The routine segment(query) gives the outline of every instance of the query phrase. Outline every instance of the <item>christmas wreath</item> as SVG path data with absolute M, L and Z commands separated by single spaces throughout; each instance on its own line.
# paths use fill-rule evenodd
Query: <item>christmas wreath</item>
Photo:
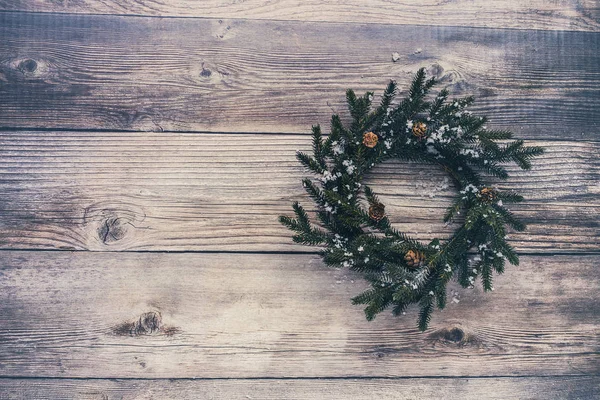
M 446 285 L 455 276 L 463 287 L 472 287 L 479 276 L 485 291 L 492 290 L 492 272 L 503 273 L 506 260 L 513 265 L 518 265 L 518 255 L 506 241 L 507 227 L 520 231 L 526 228 L 504 205 L 522 201 L 523 197 L 513 192 L 500 190 L 487 183 L 483 177 L 490 176 L 505 179 L 509 176 L 503 165 L 512 161 L 523 169 L 530 169 L 531 159 L 544 151 L 541 147 L 526 147 L 522 140 L 511 140 L 512 132 L 486 129 L 486 117 L 476 116 L 464 109 L 474 101 L 472 97 L 448 101 L 448 91 L 444 89 L 431 99 L 428 94 L 436 82 L 434 78 L 427 79 L 424 68 L 415 74 L 407 96 L 400 101 L 395 101 L 396 83 L 391 81 L 383 93 L 380 106 L 372 110 L 373 92 L 358 98 L 352 90 L 345 92 L 352 122 L 349 127 L 344 126 L 338 115 L 332 115 L 330 135 L 324 140 L 319 125 L 312 127 L 313 156 L 298 151 L 297 158 L 309 170 L 317 175 L 317 180 L 303 179 L 303 186 L 316 204 L 316 214 L 321 226 L 312 224 L 306 211 L 297 201 L 292 205 L 296 217 L 280 216 L 280 222 L 295 232 L 294 242 L 319 247 L 321 256 L 327 265 L 360 271 L 371 284 L 370 288 L 352 299 L 353 303 L 366 305 L 365 312 L 368 321 L 388 307 L 392 307 L 393 313 L 399 316 L 412 302 L 420 305 L 418 328 L 426 330 L 435 306 L 442 310 L 446 304 Z M 373 167 L 388 159 L 408 160 L 440 165 L 447 172 L 460 192 L 444 215 L 445 222 L 460 218 L 460 225 L 448 239 L 435 239 L 426 245 L 392 227 L 383 205 L 371 188 L 360 182 Z

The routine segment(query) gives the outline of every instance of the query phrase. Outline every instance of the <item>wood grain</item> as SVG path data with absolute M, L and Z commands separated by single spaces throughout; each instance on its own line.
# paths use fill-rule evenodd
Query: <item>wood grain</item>
M 455 1 L 433 0 L 422 0 L 418 2 L 374 0 L 347 0 L 343 2 L 333 2 L 321 0 L 278 0 L 274 1 L 256 0 L 235 1 L 217 0 L 81 0 L 75 1 L 37 0 L 0 0 L 0 10 L 69 13 L 115 14 L 128 15 L 233 18 L 268 19 L 302 21 L 353 22 L 373 24 L 410 24 L 467 26 L 498 28 L 598 31 L 600 27 L 600 8 L 595 0 L 562 0 L 549 2 L 542 0 L 526 0 L 517 2 L 509 0 L 463 0 Z
M 396 379 L 305 379 L 199 380 L 89 380 L 49 379 L 0 379 L 0 398 L 16 400 L 69 399 L 89 400 L 128 399 L 162 399 L 167 400 L 228 399 L 321 400 L 409 400 L 426 400 L 435 399 L 456 400 L 515 400 L 542 399 L 546 400 L 589 399 L 597 398 L 600 392 L 600 385 L 596 377 L 570 377 L 481 378 L 446 378 L 442 379 L 422 378 Z
M 480 289 L 451 291 L 447 309 L 435 315 L 427 333 L 416 331 L 416 309 L 397 319 L 385 312 L 372 322 L 366 321 L 360 307 L 352 306 L 348 299 L 365 288 L 363 280 L 345 270 L 327 269 L 315 255 L 240 254 L 123 253 L 81 252 L 3 251 L 0 287 L 0 315 L 4 316 L 0 332 L 0 377 L 182 378 L 339 377 L 423 377 L 599 375 L 598 288 L 600 281 L 598 267 L 600 256 L 523 257 L 521 266 L 495 279 L 496 292 L 484 295 Z M 122 328 L 136 323 L 141 328 L 132 332 Z
M 200 19 L 169 19 L 105 16 L 0 13 L 0 127 L 170 131 L 254 132 L 284 132 L 307 133 L 312 123 L 326 124 L 332 112 L 345 113 L 344 94 L 347 88 L 382 91 L 389 79 L 396 79 L 404 88 L 417 68 L 424 66 L 456 95 L 475 94 L 479 98 L 472 110 L 487 114 L 496 127 L 511 128 L 527 138 L 597 139 L 600 122 L 600 47 L 596 33 L 388 25 Z M 399 52 L 398 62 L 392 62 L 392 52 Z
M 0 399 L 85 398 L 230 398 L 367 399 L 596 398 L 600 389 L 599 271 L 600 225 L 600 113 L 600 8 L 595 1 L 424 0 L 420 5 L 374 0 L 333 5 L 322 0 L 231 1 L 151 0 L 0 0 L 0 381 Z M 276 220 L 296 199 L 310 205 L 299 184 L 305 173 L 293 158 L 296 149 L 309 149 L 309 125 L 326 124 L 332 112 L 344 114 L 344 89 L 379 90 L 393 77 L 403 86 L 421 65 L 457 95 L 475 94 L 479 99 L 473 110 L 489 115 L 495 128 L 507 128 L 549 150 L 530 173 L 517 172 L 503 187 L 521 191 L 529 200 L 512 209 L 529 224 L 529 231 L 509 238 L 522 254 L 521 264 L 495 280 L 495 293 L 450 288 L 448 309 L 435 314 L 430 330 L 421 334 L 415 329 L 416 309 L 397 319 L 386 313 L 369 323 L 349 299 L 367 286 L 355 273 L 325 268 L 310 248 L 292 245 L 289 234 Z M 389 163 L 378 168 L 369 181 L 381 195 L 397 227 L 425 240 L 452 232 L 438 221 L 454 190 L 441 188 L 445 173 L 415 165 Z
M 293 245 L 289 231 L 278 223 L 277 216 L 291 213 L 291 202 L 298 200 L 312 210 L 312 203 L 304 193 L 300 180 L 308 175 L 294 158 L 296 150 L 310 151 L 311 143 L 308 135 L 234 134 L 117 133 L 59 132 L 0 132 L 0 247 L 16 249 L 143 250 L 314 251 L 315 248 Z M 526 232 L 511 234 L 511 242 L 522 252 L 585 252 L 600 248 L 600 148 L 596 142 L 532 141 L 528 144 L 545 146 L 548 152 L 537 161 L 532 171 L 522 172 L 511 166 L 512 178 L 498 187 L 517 190 L 529 199 L 524 203 L 510 207 L 530 226 Z M 451 186 L 443 190 L 445 173 L 435 167 L 390 162 L 375 169 L 368 181 L 381 196 L 395 226 L 424 240 L 449 235 L 456 227 L 442 224 L 442 214 L 456 193 Z

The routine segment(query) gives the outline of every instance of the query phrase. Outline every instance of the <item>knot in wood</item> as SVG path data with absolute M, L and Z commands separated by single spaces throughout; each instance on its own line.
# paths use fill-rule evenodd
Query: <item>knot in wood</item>
M 445 331 L 443 337 L 448 341 L 458 343 L 462 341 L 464 337 L 464 332 L 459 328 L 455 327 L 453 328 Z
M 126 221 L 124 222 L 120 217 L 112 217 L 106 219 L 103 224 L 99 227 L 98 234 L 101 241 L 106 244 L 123 239 L 125 237 L 127 230 L 126 225 L 130 223 Z
M 162 315 L 158 312 L 148 312 L 141 315 L 137 321 L 133 324 L 133 328 L 134 334 L 138 335 L 143 334 L 150 334 L 158 332 L 161 328 L 162 324 Z
M 180 332 L 178 327 L 164 325 L 162 321 L 162 316 L 160 312 L 156 311 L 152 311 L 141 314 L 136 320 L 122 323 L 113 328 L 113 332 L 118 335 L 125 336 L 135 336 L 156 335 L 160 334 L 170 336 Z
M 32 73 L 36 71 L 38 67 L 38 65 L 36 61 L 31 59 L 26 59 L 22 61 L 18 64 L 18 69 L 24 73 Z
M 212 75 L 212 71 L 210 69 L 202 67 L 202 69 L 200 73 L 200 76 L 206 78 L 210 77 Z
M 435 77 L 435 78 L 439 79 L 443 76 L 444 70 L 444 69 L 440 64 L 436 63 L 434 63 L 429 67 L 427 71 L 429 76 Z
M 428 339 L 434 342 L 438 342 L 457 345 L 460 346 L 477 344 L 478 342 L 475 337 L 469 335 L 462 329 L 458 327 L 454 327 L 450 328 L 443 328 L 431 333 Z
M 135 233 L 139 223 L 145 220 L 146 215 L 143 210 L 137 205 L 124 202 L 116 204 L 112 204 L 108 202 L 100 202 L 91 205 L 84 209 L 83 222 L 88 227 L 90 236 L 93 237 L 93 242 L 92 247 L 98 243 L 101 245 L 100 249 L 107 245 L 112 245 L 116 243 L 120 245 L 124 245 L 135 237 Z
M 160 312 L 151 311 L 143 314 L 136 320 L 132 322 L 126 322 L 115 327 L 114 332 L 119 335 L 128 335 L 133 336 L 148 335 L 157 333 L 161 330 L 162 324 L 162 317 Z

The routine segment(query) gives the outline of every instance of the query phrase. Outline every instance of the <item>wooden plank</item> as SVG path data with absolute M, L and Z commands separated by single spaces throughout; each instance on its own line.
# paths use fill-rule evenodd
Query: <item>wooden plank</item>
M 145 399 L 149 398 L 187 400 L 208 399 L 242 399 L 333 400 L 362 399 L 366 400 L 433 399 L 460 400 L 512 400 L 543 399 L 547 400 L 586 399 L 597 398 L 600 393 L 600 385 L 597 377 L 526 377 L 522 378 L 454 378 L 437 379 L 425 378 L 399 379 L 311 379 L 193 380 L 81 380 L 59 379 L 0 379 L 0 398 L 18 400 L 67 399 L 93 400 L 104 399 Z
M 596 139 L 600 122 L 600 47 L 596 33 L 482 29 L 446 27 L 202 19 L 175 19 L 12 13 L 0 13 L 0 127 L 237 132 L 286 132 L 307 133 L 311 124 L 328 122 L 332 111 L 345 113 L 344 94 L 349 86 L 360 91 L 383 89 L 390 78 L 397 79 L 403 88 L 420 66 L 426 67 L 457 95 L 474 94 L 480 98 L 473 110 L 488 114 L 496 127 L 509 127 L 529 138 Z M 399 53 L 397 62 L 392 61 L 392 52 Z
M 291 203 L 298 199 L 310 209 L 312 204 L 302 189 L 301 178 L 308 175 L 294 158 L 296 149 L 309 151 L 311 138 L 306 135 L 131 133 L 58 132 L 0 132 L 0 248 L 116 250 L 229 250 L 256 251 L 315 251 L 311 248 L 293 244 L 290 232 L 278 223 L 277 216 L 291 213 Z M 530 225 L 527 232 L 511 234 L 511 242 L 522 252 L 583 252 L 597 250 L 600 244 L 600 146 L 595 142 L 531 141 L 532 145 L 545 146 L 548 151 L 529 172 L 510 171 L 514 176 L 499 187 L 517 190 L 528 198 L 527 202 L 510 207 Z M 423 240 L 449 235 L 456 227 L 442 224 L 442 214 L 456 193 L 452 187 L 443 189 L 445 173 L 437 168 L 413 164 L 389 163 L 376 168 L 368 181 L 381 196 L 395 225 Z
M 600 284 L 599 256 L 522 257 L 522 265 L 495 279 L 494 293 L 452 288 L 447 309 L 435 315 L 426 334 L 416 330 L 417 311 L 412 309 L 399 319 L 386 312 L 372 322 L 366 321 L 360 307 L 352 306 L 349 299 L 367 287 L 359 277 L 345 270 L 327 269 L 315 255 L 175 253 L 136 253 L 3 251 L 0 287 L 0 343 L 0 377 L 191 378 L 332 377 L 425 377 L 598 375 L 600 358 L 598 345 L 600 337 L 597 290 Z
M 549 2 L 542 0 L 526 0 L 517 2 L 508 0 L 476 0 L 466 1 L 422 0 L 418 2 L 393 2 L 382 0 L 347 0 L 342 3 L 319 0 L 281 0 L 277 1 L 251 0 L 242 1 L 208 0 L 201 1 L 185 0 L 81 0 L 74 2 L 47 0 L 0 0 L 0 10 L 69 13 L 113 14 L 128 15 L 165 16 L 268 19 L 302 21 L 353 22 L 376 24 L 414 24 L 468 26 L 498 28 L 598 31 L 600 27 L 600 8 L 594 0 L 575 1 L 567 0 Z

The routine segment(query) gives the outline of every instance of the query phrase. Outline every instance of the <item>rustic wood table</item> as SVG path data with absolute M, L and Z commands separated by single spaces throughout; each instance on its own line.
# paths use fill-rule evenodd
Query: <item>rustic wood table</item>
M 340 4 L 319 0 L 59 0 L 0 0 L 0 345 L 0 399 L 591 399 L 600 397 L 600 9 L 598 1 L 497 0 L 396 2 L 383 0 L 350 0 Z M 447 309 L 434 315 L 429 331 L 416 330 L 416 308 L 398 319 L 385 312 L 370 323 L 349 299 L 366 286 L 355 273 L 326 268 L 312 249 L 292 244 L 290 233 L 276 221 L 279 214 L 289 214 L 292 200 L 309 204 L 299 181 L 306 174 L 295 160 L 295 150 L 309 150 L 311 124 L 327 125 L 332 112 L 345 115 L 344 90 L 382 90 L 391 77 L 404 87 L 418 67 L 425 67 L 456 95 L 474 94 L 478 99 L 472 110 L 489 115 L 493 127 L 511 129 L 530 144 L 548 148 L 529 173 L 512 168 L 513 177 L 501 187 L 518 189 L 528 200 L 512 209 L 530 225 L 526 232 L 510 234 L 511 242 L 522 255 L 521 264 L 496 279 L 494 293 L 452 288 Z M 380 166 L 369 180 L 389 208 L 395 226 L 424 240 L 449 234 L 440 217 L 455 192 L 444 185 L 444 172 L 397 162 Z

